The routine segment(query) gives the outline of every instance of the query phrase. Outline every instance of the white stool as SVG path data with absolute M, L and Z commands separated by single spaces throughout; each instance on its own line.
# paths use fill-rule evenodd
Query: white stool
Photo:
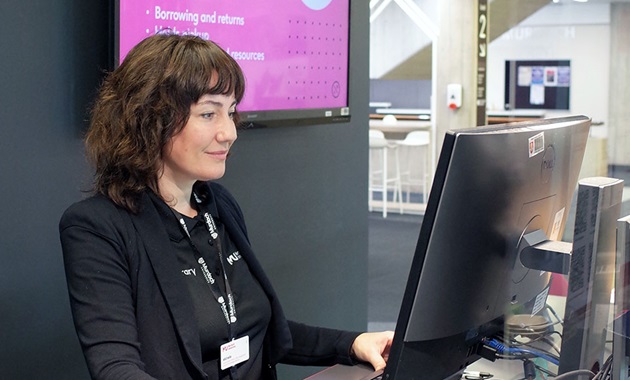
M 393 202 L 398 202 L 400 207 L 400 213 L 403 214 L 402 203 L 402 196 L 400 170 L 397 145 L 389 143 L 382 131 L 370 129 L 369 134 L 369 150 L 370 154 L 369 161 L 369 210 L 373 211 L 374 192 L 382 192 L 382 214 L 385 219 L 387 215 L 388 189 L 393 188 Z M 394 169 L 392 174 L 388 167 L 388 156 L 393 152 L 394 164 Z
M 400 148 L 402 157 L 401 184 L 406 189 L 406 202 L 410 204 L 410 195 L 413 186 L 415 188 L 419 187 L 422 191 L 422 204 L 426 204 L 428 197 L 429 162 L 430 160 L 430 133 L 427 131 L 411 131 L 406 135 L 405 139 L 397 142 Z

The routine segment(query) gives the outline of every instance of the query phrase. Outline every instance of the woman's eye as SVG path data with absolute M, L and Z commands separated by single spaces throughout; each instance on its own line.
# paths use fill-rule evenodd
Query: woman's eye
M 236 111 L 230 111 L 229 114 L 230 119 L 234 119 L 235 115 L 236 115 Z
M 207 119 L 211 119 L 214 115 L 213 111 L 208 113 L 202 113 L 201 116 L 202 118 Z

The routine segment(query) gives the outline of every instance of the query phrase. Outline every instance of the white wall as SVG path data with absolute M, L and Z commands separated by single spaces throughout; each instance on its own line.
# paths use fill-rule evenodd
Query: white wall
M 381 1 L 380 4 L 386 4 L 382 11 L 370 25 L 370 78 L 380 78 L 394 68 L 431 42 L 429 37 L 395 1 Z M 435 27 L 438 22 L 437 0 L 411 0 L 416 9 L 420 9 L 422 14 L 430 19 L 427 23 L 433 23 Z M 422 25 L 422 18 L 415 17 L 416 21 Z M 372 12 L 378 12 L 378 4 Z M 423 27 L 432 28 L 425 23 Z
M 547 111 L 547 115 L 552 116 L 565 113 L 584 114 L 591 117 L 597 125 L 600 121 L 605 126 L 598 130 L 605 135 L 605 127 L 608 121 L 608 114 L 610 38 L 610 4 L 572 3 L 550 4 L 543 8 L 500 37 L 490 43 L 488 59 L 487 94 L 487 102 L 490 109 L 503 109 L 504 101 L 504 60 L 525 59 L 567 59 L 571 61 L 572 73 L 570 108 L 569 112 Z M 428 38 L 410 19 L 396 3 L 392 2 L 370 27 L 370 78 L 377 78 L 429 42 Z M 416 4 L 434 21 L 439 22 L 439 17 L 436 17 L 435 0 L 415 0 Z M 382 54 L 382 46 L 391 46 L 387 54 Z
M 546 111 L 546 115 L 553 116 L 560 114 L 584 114 L 591 117 L 595 123 L 602 122 L 605 129 L 608 119 L 608 113 L 610 37 L 610 6 L 606 4 L 550 4 L 539 11 L 491 43 L 488 56 L 487 98 L 489 109 L 502 109 L 504 102 L 505 60 L 525 59 L 567 59 L 571 61 L 570 111 Z

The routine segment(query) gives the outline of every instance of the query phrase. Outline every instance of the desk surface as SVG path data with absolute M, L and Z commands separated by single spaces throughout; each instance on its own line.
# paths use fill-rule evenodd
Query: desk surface
M 480 359 L 469 366 L 466 370 L 469 374 L 476 372 L 484 372 L 492 374 L 491 380 L 519 380 L 523 379 L 523 362 L 520 360 L 499 360 L 492 362 L 484 359 Z M 340 365 L 335 365 L 310 376 L 303 380 L 368 380 L 373 379 L 377 372 L 373 372 L 373 369 L 367 365 L 352 366 Z M 467 377 L 465 372 L 461 377 L 461 380 L 470 378 L 474 378 L 474 376 Z M 539 365 L 545 366 L 544 361 L 540 360 Z M 557 367 L 553 366 L 552 371 L 556 373 Z
M 355 366 L 335 365 L 310 376 L 303 380 L 370 380 L 382 373 L 382 371 L 375 372 L 371 366 L 363 364 L 360 364 Z

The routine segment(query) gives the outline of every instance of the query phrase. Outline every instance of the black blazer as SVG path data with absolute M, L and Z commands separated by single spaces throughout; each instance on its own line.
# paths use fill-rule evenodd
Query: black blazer
M 154 194 L 147 192 L 140 198 L 140 210 L 137 215 L 117 206 L 107 197 L 97 195 L 74 204 L 66 210 L 60 221 L 60 234 L 71 307 L 76 330 L 92 377 L 96 379 L 208 379 L 202 368 L 201 350 L 192 304 L 185 284 L 174 268 L 178 267 L 177 259 L 170 249 L 171 244 L 157 209 L 151 200 Z M 219 216 L 235 245 L 268 296 L 272 311 L 272 317 L 264 343 L 265 364 L 263 370 L 265 379 L 275 379 L 275 365 L 279 362 L 302 365 L 329 365 L 337 363 L 352 364 L 349 352 L 357 333 L 308 326 L 286 320 L 277 296 L 251 248 L 241 210 L 232 196 L 220 184 L 208 183 L 216 199 Z

